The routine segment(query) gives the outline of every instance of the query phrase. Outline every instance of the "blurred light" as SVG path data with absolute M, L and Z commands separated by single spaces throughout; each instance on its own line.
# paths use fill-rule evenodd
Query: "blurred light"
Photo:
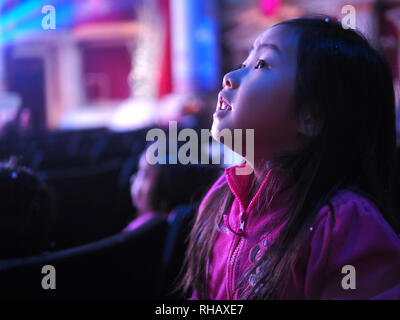
M 56 10 L 56 30 L 70 26 L 73 22 L 74 6 L 73 2 L 61 0 L 53 0 L 50 4 L 48 0 L 29 0 L 17 5 L 2 15 L 0 21 L 0 40 L 3 46 L 19 38 L 27 36 L 33 33 L 44 32 L 49 32 L 49 30 L 42 30 L 42 20 L 45 14 L 42 14 L 41 10 L 44 5 L 52 4 Z
M 171 0 L 171 20 L 173 75 L 174 91 L 180 93 L 191 91 L 196 91 L 205 92 L 214 90 L 220 86 L 220 79 L 219 43 L 218 34 L 217 5 L 215 1 L 209 0 Z

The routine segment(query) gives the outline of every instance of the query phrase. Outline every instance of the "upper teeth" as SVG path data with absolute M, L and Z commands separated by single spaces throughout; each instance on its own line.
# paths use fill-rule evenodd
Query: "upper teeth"
M 228 104 L 223 100 L 221 99 L 220 105 L 220 109 L 223 110 L 229 109 L 231 108 L 229 104 Z

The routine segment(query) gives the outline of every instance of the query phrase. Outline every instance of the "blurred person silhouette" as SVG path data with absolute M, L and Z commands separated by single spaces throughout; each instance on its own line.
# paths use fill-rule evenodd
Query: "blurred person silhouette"
M 53 195 L 43 181 L 33 172 L 29 168 L 18 165 L 14 157 L 9 160 L 0 164 L 0 259 L 15 258 L 25 257 L 39 254 L 51 248 L 51 233 L 56 217 Z
M 4 119 L 1 121 L 0 128 L 1 130 L 0 135 L 8 137 L 11 136 L 16 136 L 27 133 L 31 128 L 31 112 L 29 108 L 23 107 L 25 108 L 20 108 L 12 115 L 10 119 Z
M 137 172 L 132 175 L 130 179 L 131 189 L 131 197 L 133 206 L 137 208 L 137 218 L 130 222 L 129 225 L 122 231 L 131 231 L 137 228 L 157 215 L 161 215 L 167 218 L 172 211 L 180 206 L 186 205 L 187 206 L 195 205 L 201 198 L 204 194 L 206 190 L 221 174 L 221 170 L 218 166 L 189 164 L 185 165 L 179 164 L 169 164 L 168 158 L 165 164 L 158 163 L 154 165 L 149 164 L 146 158 L 146 149 L 140 156 Z

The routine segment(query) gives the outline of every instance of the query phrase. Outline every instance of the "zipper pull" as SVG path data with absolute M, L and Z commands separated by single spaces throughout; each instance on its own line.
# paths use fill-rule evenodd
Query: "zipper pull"
M 243 210 L 240 214 L 240 220 L 239 231 L 240 229 L 243 233 L 244 231 L 246 219 L 246 212 L 244 211 Z

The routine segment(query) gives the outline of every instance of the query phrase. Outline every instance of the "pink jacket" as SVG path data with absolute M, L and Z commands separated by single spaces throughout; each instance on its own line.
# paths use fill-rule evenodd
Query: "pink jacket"
M 324 205 L 318 213 L 309 231 L 297 264 L 292 267 L 290 286 L 285 293 L 286 299 L 400 299 L 400 238 L 384 219 L 378 209 L 372 202 L 352 191 L 343 189 L 339 191 L 330 199 L 335 212 L 333 214 L 328 205 Z M 260 188 L 251 201 L 247 196 L 247 185 L 251 176 L 235 175 L 235 166 L 226 169 L 224 174 L 216 181 L 202 202 L 227 182 L 235 198 L 229 213 L 224 215 L 224 222 L 218 228 L 217 238 L 213 251 L 213 259 L 207 264 L 209 299 L 238 299 L 240 293 L 234 290 L 235 286 L 241 275 L 245 274 L 279 234 L 281 227 L 266 233 L 266 227 L 273 216 L 285 212 L 285 200 L 291 190 L 288 179 L 277 193 L 268 212 L 259 213 L 254 209 L 259 197 L 268 181 L 271 171 L 266 176 Z M 355 273 L 355 289 L 344 289 L 341 282 L 350 283 L 344 278 L 349 274 L 348 270 L 342 268 L 347 265 L 353 266 Z M 251 275 L 246 279 L 248 286 L 252 286 L 260 271 Z M 191 299 L 197 299 L 196 292 Z

